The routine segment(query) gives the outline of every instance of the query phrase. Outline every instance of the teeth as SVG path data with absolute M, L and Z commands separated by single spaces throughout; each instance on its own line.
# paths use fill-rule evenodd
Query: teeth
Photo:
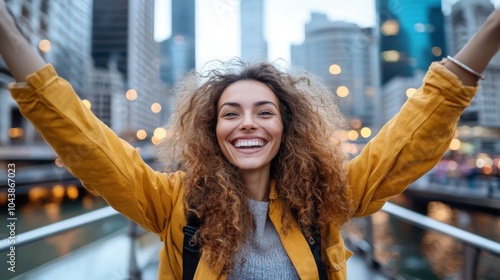
M 235 147 L 239 148 L 240 147 L 253 147 L 255 146 L 260 147 L 264 146 L 264 142 L 260 140 L 239 140 L 235 143 Z

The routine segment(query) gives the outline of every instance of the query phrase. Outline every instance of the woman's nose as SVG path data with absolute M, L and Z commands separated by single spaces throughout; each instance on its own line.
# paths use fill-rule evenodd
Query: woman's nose
M 249 115 L 245 115 L 242 119 L 242 121 L 239 127 L 242 130 L 253 130 L 257 128 L 257 125 L 253 116 Z

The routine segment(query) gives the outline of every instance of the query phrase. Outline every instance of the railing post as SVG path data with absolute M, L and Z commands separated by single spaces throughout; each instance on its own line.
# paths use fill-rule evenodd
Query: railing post
M 141 280 L 141 272 L 139 268 L 138 267 L 136 257 L 136 250 L 135 246 L 137 234 L 137 225 L 134 221 L 129 221 L 129 230 L 128 234 L 130 239 L 130 246 L 129 267 L 129 280 Z
M 368 216 L 366 220 L 367 224 L 366 231 L 366 241 L 369 245 L 369 249 L 367 253 L 371 267 L 376 267 L 375 253 L 374 250 L 375 250 L 373 234 L 374 230 L 373 227 L 373 218 L 371 214 L 370 216 Z
M 463 279 L 466 280 L 476 280 L 477 278 L 477 268 L 478 266 L 480 253 L 481 249 L 472 245 L 465 243 L 463 243 L 464 249 Z

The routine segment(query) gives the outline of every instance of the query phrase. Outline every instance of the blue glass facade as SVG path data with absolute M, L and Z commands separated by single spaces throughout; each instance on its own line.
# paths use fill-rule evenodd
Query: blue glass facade
M 376 4 L 380 27 L 380 44 L 382 72 L 382 84 L 397 76 L 412 76 L 415 70 L 426 70 L 431 62 L 442 58 L 445 54 L 446 48 L 444 34 L 444 17 L 441 10 L 441 0 L 410 0 L 406 1 L 384 0 L 377 0 Z M 397 24 L 397 32 L 389 34 L 384 33 L 387 23 Z M 394 56 L 389 59 L 387 55 L 389 50 Z

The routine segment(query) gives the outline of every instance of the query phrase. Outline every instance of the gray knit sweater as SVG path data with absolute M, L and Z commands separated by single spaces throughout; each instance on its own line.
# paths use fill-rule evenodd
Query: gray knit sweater
M 286 280 L 300 279 L 286 252 L 281 242 L 278 234 L 274 226 L 268 217 L 267 212 L 268 212 L 269 202 L 262 202 L 248 199 L 248 201 L 251 213 L 253 214 L 255 221 L 255 233 L 245 245 L 245 248 L 236 255 L 236 265 L 232 272 L 228 275 L 227 279 L 232 280 L 261 280 L 268 279 L 277 280 L 281 279 Z M 243 264 L 241 261 L 244 256 L 246 260 Z

